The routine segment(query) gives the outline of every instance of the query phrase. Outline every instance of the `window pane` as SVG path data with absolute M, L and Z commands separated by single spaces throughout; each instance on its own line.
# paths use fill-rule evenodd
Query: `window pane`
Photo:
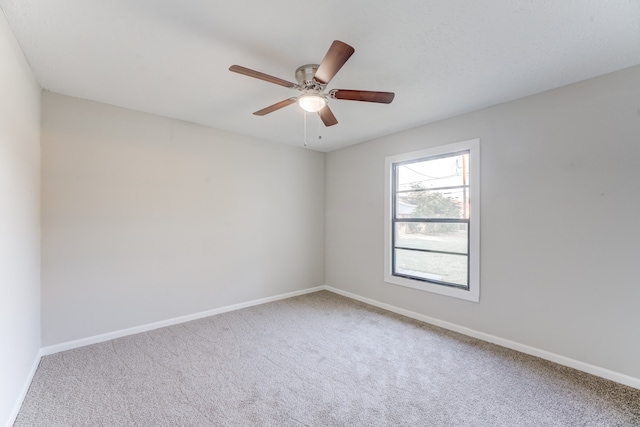
M 468 263 L 468 257 L 464 255 L 453 255 L 395 249 L 395 259 L 394 274 L 407 275 L 429 280 L 433 280 L 450 283 L 456 285 L 468 287 L 467 275 Z
M 469 171 L 468 164 L 468 152 L 450 156 L 397 165 L 397 191 L 409 190 L 417 188 L 434 188 L 467 185 L 469 183 L 468 176 Z
M 395 226 L 395 247 L 402 247 L 452 252 L 468 254 L 468 224 L 450 223 L 430 223 L 398 222 Z
M 396 218 L 468 218 L 469 213 L 468 204 L 469 192 L 467 188 L 460 188 L 458 189 L 415 191 L 415 192 L 398 193 L 396 197 Z

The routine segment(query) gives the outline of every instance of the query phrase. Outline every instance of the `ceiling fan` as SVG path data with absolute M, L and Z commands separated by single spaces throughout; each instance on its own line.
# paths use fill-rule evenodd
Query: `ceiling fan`
M 354 47 L 335 39 L 320 64 L 309 64 L 298 67 L 294 73 L 298 84 L 237 65 L 232 65 L 228 70 L 244 75 L 280 85 L 289 88 L 296 89 L 302 93 L 296 97 L 292 97 L 269 106 L 253 113 L 254 115 L 263 116 L 297 102 L 302 109 L 309 112 L 317 112 L 325 126 L 333 126 L 338 122 L 328 105 L 328 99 L 348 100 L 390 104 L 396 95 L 392 92 L 385 92 L 337 89 L 332 89 L 325 93 L 326 86 L 351 56 L 355 52 Z

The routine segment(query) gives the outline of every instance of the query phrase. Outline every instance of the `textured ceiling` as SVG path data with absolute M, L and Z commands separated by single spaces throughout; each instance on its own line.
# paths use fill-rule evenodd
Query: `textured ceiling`
M 391 105 L 333 100 L 329 103 L 340 124 L 326 129 L 314 114 L 308 116 L 307 132 L 310 149 L 329 151 L 426 123 L 558 87 L 640 63 L 640 0 L 405 0 L 401 1 L 331 0 L 310 3 L 293 0 L 238 0 L 230 1 L 180 0 L 0 0 L 0 4 L 41 86 L 50 91 L 175 118 L 282 143 L 301 146 L 304 138 L 303 113 L 295 104 L 263 117 L 251 115 L 254 111 L 295 95 L 297 91 L 227 71 L 230 65 L 237 64 L 295 82 L 294 71 L 300 65 L 320 62 L 334 38 L 354 46 L 355 53 L 330 84 L 329 88 L 393 91 L 397 96 Z

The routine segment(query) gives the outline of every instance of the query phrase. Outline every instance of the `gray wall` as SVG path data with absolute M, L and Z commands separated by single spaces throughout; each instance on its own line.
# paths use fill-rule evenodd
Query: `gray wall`
M 324 153 L 258 140 L 187 123 L 43 91 L 42 106 L 42 229 L 42 313 L 43 347 L 234 304 L 324 285 Z
M 40 143 L 40 89 L 5 19 L 4 13 L 0 12 L 0 426 L 10 422 L 15 415 L 21 394 L 26 391 L 30 374 L 38 355 L 40 344 Z
M 640 229 L 637 218 L 640 210 L 640 66 L 586 81 L 329 153 L 326 160 L 326 284 L 368 298 L 635 377 L 640 379 L 640 342 L 637 328 L 640 324 L 638 263 L 640 259 Z M 384 156 L 476 137 L 481 137 L 481 303 L 473 303 L 383 283 L 383 222 Z

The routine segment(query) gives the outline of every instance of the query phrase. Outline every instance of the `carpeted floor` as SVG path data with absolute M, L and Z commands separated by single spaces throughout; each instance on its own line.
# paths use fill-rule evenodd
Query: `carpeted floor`
M 640 426 L 640 391 L 552 363 L 431 326 L 324 291 L 249 308 L 43 357 L 14 426 L 475 426 Z

